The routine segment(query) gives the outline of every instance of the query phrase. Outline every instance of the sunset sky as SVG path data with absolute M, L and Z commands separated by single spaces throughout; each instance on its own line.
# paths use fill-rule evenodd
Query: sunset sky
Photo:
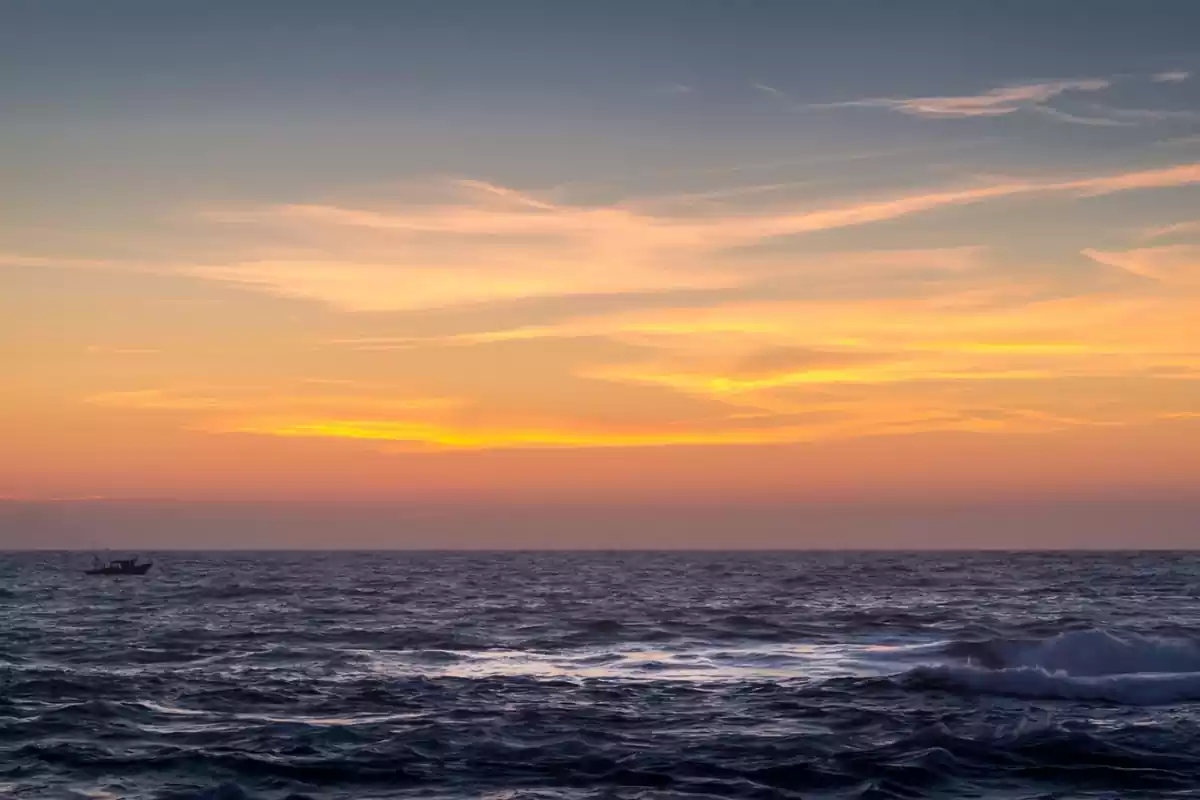
M 1200 3 L 1160 2 L 469 2 L 44 0 L 0 5 L 0 448 L 0 545 L 85 545 L 91 523 L 115 545 L 438 546 L 715 546 L 1200 544 Z

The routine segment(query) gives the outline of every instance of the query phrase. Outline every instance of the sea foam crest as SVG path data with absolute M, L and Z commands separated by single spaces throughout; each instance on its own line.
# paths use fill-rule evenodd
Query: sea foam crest
M 909 673 L 909 679 L 960 690 L 1038 698 L 1082 699 L 1141 705 L 1200 700 L 1200 647 L 1195 641 L 1152 637 L 1101 630 L 1070 631 L 1042 640 L 994 640 L 983 642 L 957 642 L 946 646 L 946 654 L 961 660 L 957 662 L 920 666 Z

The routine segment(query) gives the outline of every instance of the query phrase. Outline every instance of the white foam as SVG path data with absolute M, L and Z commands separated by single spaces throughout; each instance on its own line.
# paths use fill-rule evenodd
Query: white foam
M 1122 634 L 1101 630 L 1066 632 L 1040 641 L 993 641 L 977 646 L 988 658 L 987 666 L 981 666 L 969 655 L 967 664 L 926 664 L 913 669 L 908 676 L 968 691 L 1034 698 L 1096 700 L 1135 705 L 1147 705 L 1200 700 L 1200 648 L 1195 641 Z
M 1017 642 L 996 645 L 994 650 L 1008 668 L 1031 667 L 1078 677 L 1090 677 L 1139 674 L 1200 673 L 1200 648 L 1192 641 L 1149 637 L 1132 634 L 1117 634 L 1107 631 L 1094 629 L 1068 632 L 1035 643 Z

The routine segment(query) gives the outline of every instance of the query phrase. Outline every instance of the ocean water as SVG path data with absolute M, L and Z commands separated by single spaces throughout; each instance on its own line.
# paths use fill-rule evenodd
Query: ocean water
M 1191 554 L 603 553 L 160 553 L 146 578 L 85 578 L 86 557 L 75 553 L 0 555 L 0 794 L 24 798 L 540 798 L 1123 798 L 1200 797 L 1200 558 Z

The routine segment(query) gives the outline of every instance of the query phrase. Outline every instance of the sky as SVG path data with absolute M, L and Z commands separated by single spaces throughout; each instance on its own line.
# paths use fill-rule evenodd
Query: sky
M 607 3 L 309 0 L 13 0 L 0 4 L 0 417 L 0 547 L 741 547 L 1190 547 L 1200 544 L 1200 43 L 1200 6 L 1190 0 L 1045 2 L 611 0 Z

